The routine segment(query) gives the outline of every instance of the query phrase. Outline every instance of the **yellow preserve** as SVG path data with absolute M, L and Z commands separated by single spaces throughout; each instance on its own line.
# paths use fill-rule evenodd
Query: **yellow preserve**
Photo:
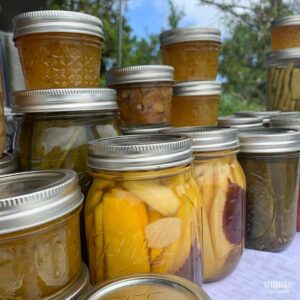
M 93 179 L 93 183 L 87 197 L 85 209 L 85 220 L 91 280 L 93 284 L 98 284 L 107 279 L 112 279 L 120 276 L 141 273 L 164 273 L 175 274 L 200 284 L 202 283 L 202 241 L 201 234 L 202 230 L 200 210 L 202 205 L 197 186 L 192 176 L 191 164 L 191 140 L 185 137 L 157 135 L 141 135 L 112 138 L 89 142 L 89 164 L 92 168 L 91 175 Z

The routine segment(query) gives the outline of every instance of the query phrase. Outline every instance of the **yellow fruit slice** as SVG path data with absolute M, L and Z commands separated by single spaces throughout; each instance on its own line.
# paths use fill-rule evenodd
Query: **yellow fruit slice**
M 144 224 L 148 223 L 148 220 L 142 219 L 148 217 L 145 204 L 141 201 L 135 204 L 135 200 L 131 199 L 132 193 L 123 193 L 121 197 L 117 197 L 115 192 L 107 192 L 103 198 L 103 220 L 106 264 L 107 270 L 106 269 L 107 278 L 113 278 L 118 276 L 136 273 L 149 272 L 150 269 L 147 244 L 144 232 Z
M 124 187 L 130 191 L 134 193 L 149 206 L 153 209 L 157 211 L 164 216 L 173 216 L 177 211 L 180 204 L 180 200 L 176 196 L 172 189 L 162 186 L 155 182 L 149 181 L 145 182 L 141 181 L 128 181 L 123 183 Z

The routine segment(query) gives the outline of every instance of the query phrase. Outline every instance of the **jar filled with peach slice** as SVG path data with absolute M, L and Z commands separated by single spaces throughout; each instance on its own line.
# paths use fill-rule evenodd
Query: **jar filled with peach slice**
M 203 200 L 203 242 L 204 282 L 210 282 L 222 279 L 234 270 L 238 263 L 243 252 L 244 240 L 244 233 L 245 179 L 244 174 L 236 155 L 239 149 L 238 134 L 238 129 L 234 128 L 220 127 L 183 127 L 170 129 L 167 133 L 178 134 L 184 134 L 190 136 L 193 140 L 193 146 L 195 159 L 194 163 L 193 172 Z
M 187 136 L 155 135 L 139 135 L 102 139 L 89 142 L 89 164 L 92 170 L 93 182 L 88 194 L 85 209 L 85 219 L 90 272 L 92 284 L 98 284 L 107 279 L 112 279 L 120 276 L 141 273 L 166 273 L 179 275 L 200 285 L 202 281 L 201 232 L 201 217 L 198 213 L 201 209 L 201 202 L 197 186 L 192 176 L 191 164 L 192 160 L 192 141 Z

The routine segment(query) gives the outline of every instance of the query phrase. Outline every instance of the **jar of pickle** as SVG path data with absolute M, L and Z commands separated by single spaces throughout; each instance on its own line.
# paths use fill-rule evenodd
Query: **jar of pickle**
M 104 41 L 101 20 L 93 16 L 81 13 L 69 11 L 46 11 L 25 12 L 13 18 L 14 32 L 14 43 L 18 50 L 27 89 L 66 88 L 95 88 L 99 87 L 100 77 L 101 47 Z
M 179 28 L 163 32 L 160 37 L 161 50 L 164 64 L 174 66 L 174 76 L 176 81 L 208 80 L 215 80 L 217 75 L 219 50 L 221 43 L 220 31 L 218 29 L 203 27 L 189 27 L 185 28 Z
M 13 93 L 14 99 L 13 107 L 15 112 L 25 113 L 18 121 L 16 141 L 16 149 L 20 158 L 20 166 L 21 170 L 59 169 L 62 168 L 75 170 L 79 174 L 80 182 L 83 192 L 86 191 L 90 183 L 87 163 L 88 157 L 86 144 L 89 140 L 120 135 L 119 134 L 117 115 L 116 91 L 109 89 L 52 89 L 48 90 L 39 90 L 21 91 Z
M 300 115 L 296 116 L 282 116 L 274 118 L 271 119 L 271 124 L 270 122 L 271 127 L 279 128 L 283 128 L 300 130 Z M 299 178 L 299 184 L 298 199 L 297 218 L 297 231 L 300 231 L 300 175 Z
M 300 88 L 298 83 L 300 79 L 300 48 L 295 48 L 293 49 L 286 49 L 272 52 L 267 55 L 267 65 L 268 69 L 267 74 L 267 109 L 273 110 L 274 109 L 284 111 L 300 111 Z
M 299 31 L 300 27 L 300 15 L 291 15 L 289 16 L 281 17 L 274 20 L 271 24 L 271 46 L 273 51 L 282 49 L 291 48 L 296 48 L 300 47 L 300 35 Z
M 17 155 L 8 153 L 4 153 L 2 157 L 0 159 L 0 175 L 4 175 L 16 172 L 18 168 L 18 159 Z
M 203 203 L 203 209 L 202 213 L 203 223 L 203 250 L 204 282 L 211 282 L 223 279 L 231 273 L 237 266 L 242 254 L 244 245 L 244 216 L 246 183 L 244 173 L 237 159 L 237 153 L 239 149 L 238 133 L 238 129 L 226 127 L 183 127 L 181 128 L 174 128 L 166 132 L 174 134 L 183 134 L 189 136 L 193 139 L 193 149 L 195 158 L 193 168 L 194 177 L 198 185 Z
M 107 74 L 107 85 L 117 90 L 118 102 L 120 109 L 120 122 L 121 126 L 141 126 L 153 124 L 166 125 L 170 124 L 171 120 L 172 88 L 174 80 L 173 79 L 173 67 L 161 65 L 147 65 L 143 66 L 136 66 L 114 69 Z
M 172 117 L 171 125 L 176 127 L 185 126 L 200 126 L 217 125 L 217 118 L 220 106 L 221 84 L 217 82 L 209 81 L 192 81 L 190 82 L 181 82 L 174 85 L 173 92 Z
M 155 134 L 160 133 L 163 131 L 171 128 L 170 126 L 152 125 L 147 125 L 145 126 L 141 126 L 137 127 L 133 126 L 121 127 L 121 131 L 123 135 L 127 135 L 144 134 Z
M 238 117 L 258 117 L 263 119 L 263 126 L 266 127 L 270 127 L 270 119 L 278 116 L 282 113 L 278 110 L 273 110 L 275 111 L 240 111 L 235 113 L 234 115 Z
M 0 176 L 0 292 L 2 299 L 49 299 L 60 291 L 72 284 L 79 278 L 82 268 L 80 245 L 79 216 L 83 200 L 76 172 L 69 170 L 51 170 L 9 174 L 11 175 Z
M 248 131 L 241 131 L 240 136 L 241 150 L 238 158 L 245 172 L 247 184 L 246 221 L 246 247 L 252 249 L 276 252 L 283 250 L 292 242 L 296 231 L 297 203 L 298 199 L 299 167 L 300 137 L 300 132 L 293 130 L 274 128 L 265 128 L 263 129 L 252 129 Z
M 252 128 L 258 128 L 263 127 L 263 121 L 262 117 L 239 116 L 231 115 L 226 115 L 228 116 L 224 116 L 218 117 L 218 126 L 226 126 L 238 128 L 240 130 Z
M 88 194 L 85 209 L 85 218 L 90 274 L 92 284 L 98 284 L 107 279 L 112 279 L 120 276 L 141 273 L 166 273 L 179 275 L 198 284 L 202 284 L 201 247 L 201 202 L 196 184 L 192 176 L 191 168 L 192 156 L 192 141 L 186 136 L 152 135 L 135 135 L 97 140 L 89 142 L 89 162 L 93 182 Z

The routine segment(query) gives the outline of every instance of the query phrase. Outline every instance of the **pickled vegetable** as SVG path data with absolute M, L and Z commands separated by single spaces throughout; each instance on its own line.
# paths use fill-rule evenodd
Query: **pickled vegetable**
M 218 57 L 219 53 L 220 43 L 216 42 L 208 41 L 192 41 L 188 42 L 184 42 L 171 44 L 163 46 L 161 48 L 163 59 L 164 64 L 174 66 L 174 77 L 176 81 L 206 80 L 215 80 L 217 75 L 218 65 Z
M 201 234 L 200 236 L 201 224 L 197 212 L 202 207 L 197 189 L 190 172 L 170 176 L 166 175 L 160 179 L 134 180 L 124 173 L 122 180 L 109 180 L 96 173 L 92 173 L 94 180 L 88 195 L 85 210 L 85 218 L 91 280 L 93 284 L 99 284 L 104 280 L 113 278 L 122 275 L 153 272 L 177 274 L 200 284 L 202 280 L 201 267 Z
M 246 227 L 246 248 L 276 252 L 283 250 L 291 243 L 295 235 L 297 206 L 298 164 L 298 159 L 297 155 L 282 155 L 276 158 L 271 156 L 249 156 L 240 153 L 239 160 L 245 172 L 247 184 Z
M 172 113 L 172 119 L 171 124 L 174 126 L 194 126 L 217 125 L 217 119 L 220 103 L 220 96 L 213 95 L 211 96 L 173 96 Z
M 49 224 L 22 231 L 4 235 L 0 235 L 0 298 L 8 300 L 23 299 L 44 299 L 52 296 L 74 282 L 80 276 L 82 263 L 81 262 L 79 226 L 79 209 L 71 215 L 66 216 Z
M 276 50 L 284 49 L 289 48 L 296 48 L 300 47 L 299 25 L 294 25 L 290 26 L 280 26 L 272 28 L 271 35 L 271 46 L 273 51 Z
M 88 35 L 72 33 L 39 33 L 37 34 L 24 35 L 15 40 L 15 44 L 18 50 L 27 89 L 60 88 L 78 88 L 82 87 L 87 88 L 99 88 L 100 76 L 101 49 L 102 43 L 100 38 Z
M 172 83 L 150 83 L 120 85 L 112 86 L 113 88 L 117 89 L 118 97 L 118 103 L 120 110 L 120 123 L 125 126 L 132 125 L 159 124 L 170 124 L 171 120 L 172 89 Z
M 234 155 L 230 155 L 218 157 L 211 159 L 200 159 L 203 154 L 197 153 L 194 168 L 194 176 L 200 189 L 201 196 L 204 202 L 202 214 L 203 218 L 203 246 L 204 278 L 205 282 L 215 281 L 223 278 L 230 273 L 231 273 L 238 263 L 242 254 L 244 242 L 244 229 L 245 185 L 245 178 L 242 170 Z

